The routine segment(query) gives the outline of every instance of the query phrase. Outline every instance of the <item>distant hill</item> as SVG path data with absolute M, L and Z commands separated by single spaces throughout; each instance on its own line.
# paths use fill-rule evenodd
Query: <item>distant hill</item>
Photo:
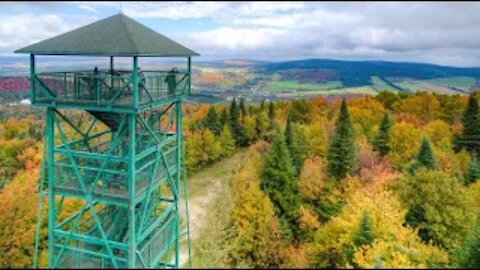
M 325 59 L 307 59 L 294 61 L 274 62 L 265 62 L 250 60 L 230 60 L 203 62 L 196 63 L 193 82 L 195 91 L 204 95 L 210 95 L 222 99 L 228 99 L 234 97 L 243 97 L 249 100 L 309 98 L 316 96 L 375 95 L 381 91 L 412 93 L 419 91 L 425 91 L 443 94 L 467 94 L 471 91 L 480 91 L 480 68 L 465 68 L 451 67 L 428 64 L 379 61 L 349 61 Z
M 411 63 L 403 63 L 379 61 L 347 61 L 324 59 L 307 59 L 305 60 L 290 61 L 277 63 L 267 63 L 258 65 L 254 67 L 255 72 L 260 72 L 270 74 L 274 73 L 287 74 L 296 73 L 297 75 L 302 73 L 313 74 L 312 71 L 317 75 L 322 74 L 326 75 L 319 79 L 312 77 L 310 82 L 322 82 L 332 80 L 340 80 L 344 87 L 362 86 L 371 84 L 371 77 L 385 78 L 388 80 L 397 81 L 407 78 L 421 80 L 437 79 L 437 78 L 465 76 L 480 79 L 480 68 L 464 68 L 448 67 L 429 64 Z
M 380 61 L 349 61 L 326 59 L 309 59 L 279 62 L 268 62 L 249 59 L 231 59 L 208 61 L 193 59 L 192 91 L 194 100 L 212 102 L 230 99 L 234 97 L 243 97 L 250 101 L 308 98 L 319 96 L 329 97 L 355 95 L 375 95 L 381 91 L 412 93 L 419 91 L 426 91 L 444 94 L 467 94 L 473 91 L 480 91 L 480 68 L 462 68 L 416 63 L 407 63 Z M 0 57 L 0 99 L 8 96 L 8 100 L 17 100 L 28 91 L 28 59 L 16 57 Z M 56 58 L 44 58 L 43 71 L 56 70 L 73 70 L 97 65 L 97 62 L 81 58 L 68 61 Z M 142 63 L 142 68 L 151 66 L 157 69 L 168 70 L 172 66 L 185 67 L 185 62 L 176 62 L 170 59 L 166 62 L 157 63 L 146 58 Z M 122 62 L 115 65 L 120 67 Z
M 27 77 L 0 77 L 0 92 L 11 91 L 17 92 L 26 91 L 28 90 L 30 86 L 29 81 Z
M 194 66 L 195 65 L 214 67 L 249 67 L 263 65 L 271 63 L 269 62 L 261 61 L 249 59 L 227 59 L 223 60 L 218 60 L 204 61 L 200 61 L 194 62 Z

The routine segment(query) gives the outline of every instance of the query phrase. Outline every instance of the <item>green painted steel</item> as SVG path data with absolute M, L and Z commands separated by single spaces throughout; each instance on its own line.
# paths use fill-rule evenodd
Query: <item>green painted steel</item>
M 182 152 L 183 150 L 182 159 L 183 174 L 184 188 L 184 195 L 186 214 L 185 212 L 186 218 L 186 230 L 184 234 L 187 236 L 188 254 L 188 259 L 189 267 L 192 267 L 192 248 L 190 234 L 190 216 L 189 205 L 188 200 L 189 202 L 189 195 L 187 178 L 187 174 L 186 157 L 185 145 L 186 144 L 182 143 Z
M 46 118 L 46 134 L 45 143 L 47 151 L 47 161 L 48 183 L 48 249 L 49 253 L 48 258 L 49 265 L 53 265 L 54 251 L 54 238 L 53 231 L 55 227 L 55 213 L 54 200 L 55 196 L 54 189 L 54 157 L 53 149 L 54 145 L 54 126 L 53 119 L 54 115 L 53 108 L 48 108 Z
M 29 75 L 30 83 L 31 103 L 35 102 L 36 98 L 35 97 L 35 67 L 36 69 L 35 61 L 35 57 L 32 53 L 30 56 L 30 77 Z
M 146 56 L 179 57 L 198 56 L 197 53 L 160 34 L 121 13 L 104 19 L 73 30 L 60 35 L 28 46 L 15 51 L 17 53 L 24 53 L 40 55 L 80 55 L 125 56 Z
M 169 92 L 165 95 L 156 95 L 149 80 L 142 80 L 138 74 L 138 59 L 134 56 L 132 72 L 125 72 L 125 83 L 117 85 L 116 91 L 129 91 L 132 97 L 124 107 L 112 106 L 106 109 L 102 105 L 102 81 L 111 82 L 111 78 L 102 74 L 94 78 L 90 86 L 95 102 L 86 104 L 85 100 L 59 99 L 68 92 L 68 83 L 76 81 L 73 93 L 79 94 L 89 89 L 87 84 L 82 86 L 79 82 L 84 74 L 66 73 L 35 74 L 35 68 L 30 69 L 33 85 L 31 95 L 38 96 L 33 105 L 47 107 L 45 130 L 45 149 L 39 188 L 39 207 L 33 268 L 37 267 L 41 237 L 43 198 L 48 198 L 48 266 L 52 268 L 135 268 L 180 267 L 181 238 L 187 236 L 189 263 L 191 259 L 188 198 L 184 146 L 182 134 L 182 100 L 190 93 L 191 83 L 190 77 L 191 69 L 189 60 L 188 72 L 180 74 L 153 72 L 151 78 L 165 80 L 169 76 L 175 76 L 175 89 L 163 88 Z M 69 215 L 65 215 L 64 202 L 72 199 L 82 200 L 82 206 Z M 186 227 L 184 232 L 181 226 L 180 203 L 181 199 L 186 199 Z M 84 125 L 80 125 L 77 118 L 81 111 L 91 119 Z M 45 96 L 50 99 L 48 103 L 40 103 Z M 142 96 L 141 90 L 150 93 Z
M 182 130 L 182 120 L 181 101 L 178 101 L 175 106 L 176 124 L 176 145 L 177 143 L 176 152 L 176 160 L 177 172 L 181 172 L 181 156 L 182 152 L 181 150 L 182 132 L 178 132 Z M 179 265 L 180 245 L 180 237 L 176 237 L 175 242 L 175 265 Z M 180 183 L 181 177 L 180 173 L 176 173 L 176 182 L 177 192 L 180 188 Z M 176 219 L 180 219 L 179 202 L 178 198 L 175 203 L 175 206 L 177 210 Z M 176 231 L 176 235 L 179 236 L 180 234 L 180 225 L 178 221 L 175 227 Z M 181 196 L 178 192 L 176 196 Z
M 149 110 L 156 107 L 174 102 L 190 94 L 190 72 L 179 72 L 174 74 L 162 71 L 142 71 L 142 80 L 138 79 L 138 73 L 125 71 L 112 73 L 108 70 L 100 70 L 96 72 L 90 71 L 64 72 L 53 72 L 32 74 L 34 85 L 31 89 L 31 95 L 36 97 L 33 105 L 48 107 L 52 106 L 61 109 L 77 109 L 121 113 L 134 113 Z M 175 91 L 170 91 L 167 81 L 173 76 L 177 82 Z M 132 90 L 137 85 L 138 90 Z
M 46 108 L 45 143 L 39 186 L 39 199 L 33 267 L 37 268 L 39 259 L 44 200 L 48 203 L 47 225 L 48 229 L 48 268 L 137 268 L 180 267 L 181 238 L 187 235 L 188 255 L 191 264 L 191 252 L 188 197 L 184 143 L 182 135 L 182 102 L 191 92 L 191 59 L 196 53 L 143 26 L 123 15 L 117 15 L 17 51 L 30 54 L 30 94 L 32 105 Z M 37 73 L 35 54 L 61 54 L 110 55 L 110 68 L 106 70 Z M 156 70 L 145 70 L 139 73 L 137 56 L 188 56 L 188 68 L 187 72 L 168 72 Z M 114 56 L 133 56 L 132 70 L 114 70 Z M 186 232 L 180 226 L 180 202 L 183 198 L 186 204 Z M 65 209 L 65 202 L 78 199 L 82 204 L 75 209 Z M 91 120 L 86 125 L 81 125 L 78 118 L 81 112 Z
M 128 220 L 130 232 L 130 235 L 128 239 L 128 268 L 135 268 L 136 264 L 135 263 L 137 255 L 136 254 L 136 233 L 135 204 L 135 185 L 136 173 L 135 175 L 136 167 L 135 157 L 136 153 L 136 116 L 137 115 L 133 114 L 128 115 L 129 125 L 129 149 L 128 184 L 129 191 L 128 198 L 129 202 L 128 213 Z M 136 77 L 137 69 L 137 59 L 138 58 L 134 57 L 134 78 Z M 135 82 L 138 80 L 134 79 L 132 80 Z

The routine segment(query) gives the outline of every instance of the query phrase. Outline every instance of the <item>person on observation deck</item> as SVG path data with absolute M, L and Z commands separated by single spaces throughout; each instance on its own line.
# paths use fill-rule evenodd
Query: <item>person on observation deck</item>
M 170 71 L 166 77 L 165 82 L 167 82 L 168 86 L 168 95 L 171 96 L 175 95 L 175 90 L 177 86 L 176 75 L 178 73 L 178 69 L 175 67 L 173 67 Z
M 143 92 L 145 92 L 145 77 L 143 72 L 141 68 L 139 66 L 138 69 L 138 89 L 139 93 L 138 97 L 140 102 L 142 101 L 143 96 Z
M 94 70 L 93 71 L 93 88 L 90 95 L 91 95 L 91 98 L 96 100 L 98 106 L 100 101 L 97 96 L 99 89 L 99 81 L 98 76 L 99 72 L 98 71 L 98 67 L 95 66 Z

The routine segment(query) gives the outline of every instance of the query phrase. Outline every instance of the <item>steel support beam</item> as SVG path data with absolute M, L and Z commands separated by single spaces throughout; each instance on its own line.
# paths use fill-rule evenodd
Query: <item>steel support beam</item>
M 49 251 L 48 258 L 48 265 L 52 268 L 54 261 L 54 254 L 55 256 L 54 247 L 54 240 L 55 216 L 55 209 L 54 176 L 54 150 L 53 152 L 54 144 L 54 109 L 50 107 L 47 108 L 46 125 L 46 136 L 47 158 L 48 185 L 48 250 Z
M 128 220 L 130 229 L 129 232 L 128 245 L 129 243 L 128 260 L 128 268 L 135 268 L 136 264 L 136 229 L 135 200 L 136 172 L 136 163 L 135 159 L 136 151 L 136 114 L 128 114 L 129 133 L 129 153 L 128 176 L 129 198 Z M 136 56 L 133 64 L 136 66 Z

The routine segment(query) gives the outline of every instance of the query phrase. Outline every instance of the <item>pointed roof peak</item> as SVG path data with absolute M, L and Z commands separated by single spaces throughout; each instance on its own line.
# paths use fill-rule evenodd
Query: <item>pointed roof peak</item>
M 42 55 L 82 55 L 115 56 L 177 56 L 181 57 L 188 56 L 199 56 L 197 53 L 143 25 L 120 12 L 114 15 L 87 25 L 39 42 L 15 51 L 15 53 L 24 53 Z

